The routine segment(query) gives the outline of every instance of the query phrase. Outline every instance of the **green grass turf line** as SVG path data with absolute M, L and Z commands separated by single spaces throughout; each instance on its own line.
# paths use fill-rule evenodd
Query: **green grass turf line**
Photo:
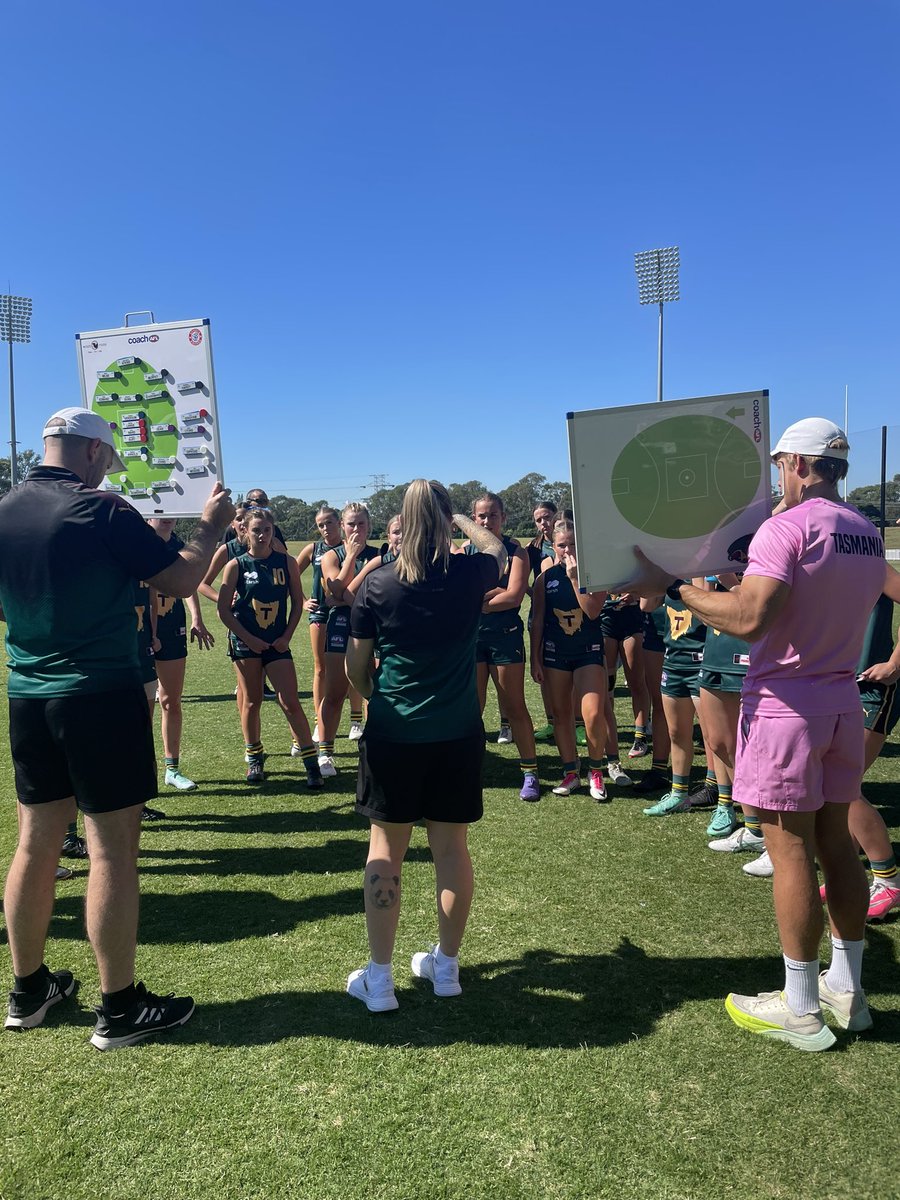
M 356 749 L 343 735 L 336 742 L 340 774 L 326 793 L 307 793 L 300 761 L 289 758 L 290 733 L 274 701 L 263 706 L 269 781 L 257 790 L 244 784 L 243 750 L 223 634 L 213 653 L 190 652 L 182 762 L 199 791 L 159 795 L 168 820 L 143 829 L 140 975 L 153 990 L 193 992 L 199 1011 L 183 1031 L 130 1050 L 101 1055 L 87 1045 L 98 995 L 95 966 L 82 934 L 86 868 L 75 861 L 76 879 L 59 885 L 47 961 L 73 970 L 83 983 L 78 1004 L 59 1005 L 40 1030 L 0 1036 L 0 1199 L 227 1200 L 234 1198 L 571 1198 L 652 1196 L 666 1200 L 748 1196 L 808 1200 L 891 1196 L 897 1187 L 885 1104 L 872 1098 L 894 1079 L 900 1026 L 897 964 L 900 923 L 869 927 L 866 982 L 877 1027 L 861 1038 L 841 1034 L 835 1051 L 809 1056 L 741 1034 L 724 1014 L 724 994 L 778 986 L 781 978 L 769 883 L 742 875 L 743 856 L 715 855 L 706 850 L 707 812 L 650 821 L 626 789 L 613 789 L 611 805 L 549 795 L 560 772 L 553 747 L 538 748 L 544 795 L 536 806 L 519 802 L 516 747 L 489 745 L 485 819 L 471 831 L 477 893 L 462 957 L 462 998 L 440 1001 L 408 971 L 408 958 L 435 938 L 433 877 L 423 831 L 416 829 L 403 879 L 403 903 L 395 965 L 400 1012 L 375 1018 L 342 992 L 347 973 L 367 958 L 360 892 L 367 830 L 353 812 Z M 892 737 L 865 788 L 898 834 L 898 742 Z M 11 770 L 5 738 L 0 746 L 7 801 L 0 816 L 0 859 L 7 864 L 16 839 Z M 293 644 L 305 702 L 311 676 L 308 637 L 302 624 Z M 485 721 L 493 744 L 499 714 L 491 691 Z M 631 723 L 629 700 L 620 694 L 615 703 L 621 730 Z M 531 715 L 541 720 L 539 691 L 527 682 Z

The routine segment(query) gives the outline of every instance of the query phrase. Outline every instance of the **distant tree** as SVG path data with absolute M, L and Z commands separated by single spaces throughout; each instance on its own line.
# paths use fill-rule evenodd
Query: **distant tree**
M 40 463 L 41 457 L 35 450 L 27 449 L 17 453 L 17 466 L 19 483 L 23 480 L 30 469 Z M 11 487 L 10 455 L 5 457 L 0 457 L 0 495 L 5 495 Z
M 315 513 L 323 502 L 319 500 L 309 503 L 302 499 L 283 495 L 270 497 L 270 505 L 275 514 L 276 522 L 287 540 L 302 541 L 307 540 L 316 534 L 315 523 Z
M 547 479 L 539 473 L 531 472 L 499 492 L 506 510 L 506 528 L 521 533 L 530 532 L 533 522 L 533 511 L 539 499 L 545 495 L 547 490 Z
M 453 511 L 465 515 L 470 515 L 472 508 L 473 501 L 490 489 L 480 481 L 474 479 L 464 483 L 450 483 L 447 489 L 449 494 Z
M 880 516 L 881 490 L 880 483 L 855 488 L 848 493 L 848 501 L 862 510 L 864 505 L 871 505 L 875 506 Z M 886 502 L 892 504 L 900 502 L 900 473 L 886 482 L 885 491 Z
M 543 500 L 550 500 L 554 502 L 559 510 L 572 509 L 572 502 L 571 485 L 563 480 L 545 484 L 538 497 L 535 507 Z
M 389 488 L 381 489 L 370 496 L 367 503 L 372 522 L 372 531 L 371 535 L 373 539 L 381 538 L 386 535 L 387 526 L 391 518 L 399 512 L 408 483 L 404 483 Z

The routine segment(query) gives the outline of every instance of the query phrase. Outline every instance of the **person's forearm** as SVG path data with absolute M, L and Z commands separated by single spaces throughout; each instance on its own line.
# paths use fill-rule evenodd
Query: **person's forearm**
M 179 552 L 176 560 L 149 581 L 152 585 L 165 594 L 181 598 L 185 598 L 199 589 L 206 575 L 212 558 L 218 546 L 218 534 L 214 526 L 202 520 L 195 529 L 189 541 Z
M 195 590 L 185 601 L 191 617 L 192 626 L 201 626 L 203 623 L 197 592 Z
M 741 638 L 746 638 L 746 622 L 739 588 L 726 592 L 709 592 L 689 583 L 684 583 L 679 590 L 680 598 L 689 610 L 705 624 L 711 626 L 720 632 Z
M 502 541 L 494 536 L 490 531 L 479 525 L 468 517 L 461 514 L 454 514 L 453 521 L 474 546 L 478 552 L 488 554 L 496 559 L 501 577 L 505 573 L 508 563 L 508 553 Z

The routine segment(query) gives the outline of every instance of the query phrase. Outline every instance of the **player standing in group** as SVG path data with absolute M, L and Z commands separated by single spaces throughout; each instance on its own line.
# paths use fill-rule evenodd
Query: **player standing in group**
M 473 896 L 473 870 L 467 844 L 467 827 L 484 813 L 481 774 L 485 740 L 475 687 L 474 648 L 484 596 L 506 566 L 506 552 L 500 540 L 462 515 L 454 517 L 445 487 L 421 478 L 407 486 L 402 509 L 403 540 L 398 561 L 374 570 L 363 580 L 353 605 L 351 638 L 347 650 L 347 671 L 355 686 L 370 699 L 369 716 L 360 751 L 356 810 L 370 820 L 370 841 L 365 873 L 364 899 L 370 955 L 368 965 L 349 974 L 346 990 L 374 1013 L 398 1008 L 391 965 L 400 908 L 402 867 L 414 822 L 424 820 L 436 874 L 439 942 L 429 950 L 412 956 L 413 975 L 430 980 L 437 997 L 460 995 L 458 956 Z M 480 550 L 469 558 L 450 551 L 453 520 Z M 371 664 L 377 643 L 381 662 L 373 677 Z
M 640 572 L 629 587 L 651 596 L 666 588 L 707 624 L 752 643 L 751 660 L 743 689 L 735 771 L 735 792 L 758 808 L 772 865 L 775 908 L 785 966 L 785 989 L 752 996 L 730 994 L 725 1002 L 729 1015 L 742 1029 L 812 1051 L 826 1049 L 836 1041 L 821 1014 L 824 1006 L 840 1027 L 860 1032 L 873 1024 L 860 982 L 869 887 L 848 826 L 849 806 L 859 796 L 864 764 L 864 718 L 855 674 L 869 615 L 893 568 L 884 562 L 882 539 L 866 517 L 839 499 L 838 482 L 847 475 L 848 444 L 844 432 L 825 418 L 807 418 L 788 428 L 771 454 L 780 474 L 784 510 L 765 521 L 753 538 L 741 587 L 722 593 L 707 592 L 675 579 L 639 554 Z M 832 930 L 832 961 L 820 977 L 818 953 L 824 925 L 815 862 L 823 868 Z
M 320 733 L 319 762 L 323 776 L 335 776 L 334 744 L 345 699 L 350 691 L 351 723 L 350 740 L 359 740 L 363 731 L 363 700 L 357 691 L 351 690 L 345 670 L 345 657 L 350 624 L 350 604 L 344 590 L 368 562 L 379 557 L 378 549 L 367 545 L 371 524 L 368 508 L 362 503 L 350 503 L 341 512 L 343 541 L 325 554 L 322 560 L 322 572 L 329 608 L 326 631 L 325 678 L 318 723 Z
M 607 734 L 604 711 L 607 687 L 601 615 L 606 593 L 585 594 L 579 589 L 574 524 L 569 521 L 558 521 L 554 527 L 555 564 L 542 572 L 534 586 L 530 654 L 532 678 L 545 687 L 554 715 L 554 734 L 562 763 L 563 777 L 554 794 L 568 796 L 581 785 L 575 737 L 575 706 L 583 718 L 588 742 L 590 795 L 600 803 L 608 799 L 601 770 Z
M 303 611 L 303 595 L 296 561 L 288 554 L 271 549 L 275 524 L 268 509 L 254 509 L 247 514 L 245 524 L 249 549 L 227 564 L 216 604 L 221 622 L 230 630 L 229 649 L 237 673 L 240 699 L 239 708 L 246 749 L 247 783 L 264 782 L 264 750 L 261 738 L 261 715 L 264 670 L 269 676 L 305 765 L 308 787 L 321 787 L 323 782 L 308 723 L 298 698 L 296 673 L 289 645 Z
M 507 566 L 498 584 L 485 595 L 476 648 L 476 677 L 482 713 L 486 702 L 488 678 L 493 678 L 497 691 L 500 711 L 509 723 L 518 750 L 523 782 L 519 798 L 531 802 L 539 800 L 540 795 L 533 724 L 526 705 L 524 690 L 525 666 L 524 627 L 519 612 L 528 584 L 529 559 L 524 550 L 515 542 L 501 533 L 506 513 L 501 498 L 494 493 L 486 493 L 474 501 L 472 518 L 479 527 L 488 529 L 494 537 L 501 539 L 508 556 Z M 468 541 L 461 549 L 468 554 L 480 553 L 475 543 Z
M 336 508 L 322 504 L 315 514 L 315 525 L 320 537 L 305 546 L 296 559 L 301 576 L 311 564 L 313 572 L 309 598 L 304 602 L 308 618 L 310 642 L 313 660 L 313 674 L 312 687 L 315 724 L 313 740 L 319 742 L 319 712 L 324 693 L 326 662 L 326 631 L 329 612 L 322 574 L 322 559 L 328 552 L 341 544 L 340 514 Z
M 545 561 L 557 561 L 553 545 L 553 529 L 557 516 L 557 505 L 551 501 L 543 501 L 534 508 L 533 519 L 536 530 L 536 536 L 525 548 L 528 555 L 531 579 L 529 593 L 533 595 L 533 589 L 539 578 Z M 536 742 L 550 742 L 554 740 L 553 713 L 546 682 L 540 684 L 545 716 L 545 725 L 535 728 L 534 736 Z M 529 610 L 528 629 L 530 634 L 533 618 L 533 607 Z

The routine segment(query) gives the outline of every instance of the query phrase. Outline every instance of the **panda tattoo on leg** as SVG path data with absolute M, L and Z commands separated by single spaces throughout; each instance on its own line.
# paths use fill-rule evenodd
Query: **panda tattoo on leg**
M 397 904 L 399 897 L 399 887 L 400 881 L 398 876 L 382 876 L 374 872 L 368 878 L 368 882 L 371 901 L 376 908 L 387 909 L 393 907 Z

